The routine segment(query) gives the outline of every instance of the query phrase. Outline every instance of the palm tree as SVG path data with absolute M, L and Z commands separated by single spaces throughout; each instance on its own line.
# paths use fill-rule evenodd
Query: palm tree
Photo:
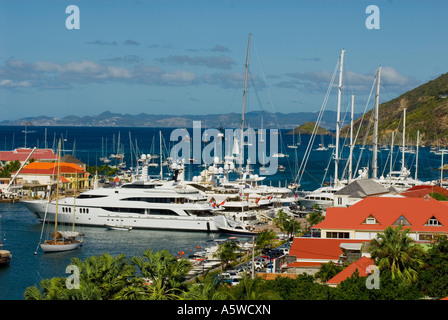
M 234 242 L 232 241 L 228 241 L 219 245 L 217 250 L 214 256 L 218 257 L 221 261 L 222 265 L 222 270 L 224 270 L 229 266 L 230 262 L 236 259 L 237 255 L 236 250 L 238 249 L 238 245 Z
M 280 209 L 277 214 L 277 215 L 273 220 L 276 226 L 280 228 L 284 233 L 286 233 L 288 238 L 292 238 L 290 237 L 294 235 L 294 233 L 300 229 L 301 229 L 301 226 L 299 222 L 294 219 L 294 217 L 291 217 L 281 209 Z
M 91 256 L 82 261 L 78 258 L 73 258 L 70 264 L 79 268 L 79 289 L 68 289 L 66 285 L 66 278 L 60 277 L 45 279 L 40 282 L 40 289 L 36 286 L 28 287 L 25 292 L 25 299 L 30 300 L 107 300 L 112 299 L 129 284 L 129 280 L 133 278 L 135 269 L 132 265 L 129 265 L 124 255 L 120 255 L 113 257 L 107 253 L 100 256 Z
M 260 232 L 259 232 L 257 237 L 256 244 L 257 249 L 268 247 L 270 248 L 277 237 L 277 235 L 274 231 L 270 230 L 264 230 Z
M 407 228 L 403 230 L 401 226 L 394 227 L 388 226 L 384 232 L 377 235 L 377 239 L 372 239 L 370 242 L 369 250 L 373 259 L 380 270 L 390 270 L 393 280 L 397 277 L 401 279 L 406 283 L 413 283 L 417 281 L 418 275 L 417 269 L 423 264 L 421 257 L 422 257 L 422 250 L 420 246 L 412 243 L 413 239 L 408 236 L 410 229 Z
M 131 263 L 138 267 L 142 275 L 142 277 L 147 279 L 149 285 L 141 287 L 142 291 L 141 294 L 146 296 L 146 298 L 156 300 L 173 299 L 177 299 L 186 287 L 183 283 L 184 279 L 191 267 L 191 263 L 185 259 L 177 259 L 166 250 L 157 251 L 155 253 L 151 250 L 145 250 L 143 257 L 135 257 L 131 258 Z
M 250 277 L 244 274 L 239 284 L 235 287 L 230 288 L 225 292 L 230 300 L 279 300 L 281 299 L 279 295 L 273 291 L 269 290 L 260 289 L 260 284 L 264 281 L 260 278 L 251 279 Z
M 222 289 L 222 281 L 217 281 L 217 276 L 208 274 L 202 281 L 198 281 L 190 286 L 188 291 L 185 292 L 182 296 L 183 299 L 200 300 L 223 300 L 227 297 L 225 293 Z

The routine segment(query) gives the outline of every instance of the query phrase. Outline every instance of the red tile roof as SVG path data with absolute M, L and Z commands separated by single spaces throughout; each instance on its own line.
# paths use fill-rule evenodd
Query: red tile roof
M 343 252 L 339 245 L 342 243 L 361 243 L 366 242 L 366 240 L 352 239 L 339 239 L 317 238 L 294 238 L 293 242 L 290 249 L 289 255 L 296 256 L 297 260 L 309 260 L 310 263 L 314 260 L 322 260 L 327 261 L 334 260 L 338 260 L 340 256 Z
M 11 151 L 0 151 L 0 161 L 13 161 L 17 160 L 21 161 L 25 161 L 29 155 L 32 149 L 26 148 L 21 148 Z M 50 149 L 36 149 L 33 153 L 31 157 L 36 160 L 40 160 L 55 161 L 58 159 L 57 155 Z
M 384 231 L 387 226 L 391 226 L 402 216 L 412 225 L 403 228 L 409 228 L 413 231 L 444 232 L 448 232 L 448 207 L 444 202 L 440 202 L 431 198 L 409 198 L 387 197 L 368 197 L 350 207 L 346 208 L 331 207 L 327 209 L 325 220 L 314 226 L 313 228 L 332 230 L 330 229 L 343 230 Z M 428 220 L 434 216 L 443 226 L 430 226 L 426 225 Z M 376 219 L 377 224 L 366 224 L 365 220 L 371 216 Z
M 354 273 L 357 268 L 359 275 L 359 276 L 363 277 L 364 276 L 368 276 L 370 272 L 368 268 L 369 266 L 374 265 L 374 260 L 370 258 L 365 257 L 361 257 L 361 258 L 357 260 L 344 269 L 342 271 L 326 282 L 326 284 L 332 285 L 336 285 L 350 277 Z
M 414 198 L 419 197 L 425 197 L 427 194 L 432 193 L 437 193 L 442 194 L 446 196 L 448 196 L 448 190 L 439 186 L 419 185 L 421 186 L 416 186 L 409 189 L 399 194 L 406 197 L 410 197 Z

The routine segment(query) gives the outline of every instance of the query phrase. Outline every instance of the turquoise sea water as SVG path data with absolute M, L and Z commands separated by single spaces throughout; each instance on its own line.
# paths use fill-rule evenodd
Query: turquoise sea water
M 86 234 L 83 247 L 78 250 L 62 253 L 44 254 L 39 249 L 35 255 L 41 232 L 41 225 L 33 215 L 21 203 L 15 204 L 0 204 L 0 235 L 5 249 L 11 251 L 13 258 L 9 266 L 0 268 L 0 300 L 21 300 L 26 287 L 38 284 L 41 279 L 57 276 L 66 277 L 65 269 L 73 256 L 82 259 L 107 252 L 113 255 L 123 253 L 130 257 L 141 255 L 145 249 L 156 250 L 167 249 L 174 255 L 179 251 L 189 252 L 198 246 L 205 247 L 208 240 L 224 236 L 219 234 L 205 233 L 134 230 L 130 232 L 106 230 L 98 227 L 79 227 L 80 231 Z M 131 145 L 144 153 L 158 153 L 160 129 L 169 150 L 169 138 L 173 129 L 133 128 L 47 127 L 45 140 L 45 127 L 0 127 L 0 150 L 10 150 L 24 146 L 26 129 L 27 147 L 44 147 L 46 142 L 48 147 L 53 148 L 55 141 L 62 136 L 64 140 L 63 148 L 67 154 L 73 154 L 88 165 L 101 165 L 100 158 L 103 152 L 107 154 L 113 153 L 112 140 L 117 141 L 119 132 L 127 164 L 133 160 L 130 155 Z M 308 143 L 309 136 L 301 136 L 301 145 L 296 149 L 291 149 L 286 146 L 293 144 L 293 138 L 283 130 L 279 139 L 281 152 L 290 154 L 288 158 L 279 158 L 279 163 L 285 167 L 285 171 L 266 177 L 265 183 L 276 186 L 291 182 L 297 176 L 297 171 Z M 325 171 L 328 170 L 325 181 L 330 182 L 334 168 L 330 160 L 332 148 L 327 151 L 312 151 L 301 182 L 303 190 L 313 190 L 321 185 Z M 420 148 L 419 153 L 418 176 L 423 181 L 438 179 L 440 175 L 441 156 L 430 153 L 428 148 Z M 355 165 L 360 158 L 359 168 L 371 164 L 371 154 L 366 147 L 361 158 L 359 147 L 355 149 Z M 390 166 L 387 162 L 388 152 L 381 151 L 378 158 L 379 174 L 387 174 Z M 196 176 L 202 168 L 196 165 L 188 165 L 186 169 L 186 179 Z M 415 169 L 415 154 L 406 154 L 406 166 L 411 169 L 413 176 Z M 394 171 L 400 168 L 401 155 L 395 146 L 394 156 L 398 156 L 394 161 Z M 320 143 L 327 145 L 333 142 L 331 137 L 317 138 L 313 149 Z M 349 148 L 345 148 L 342 158 L 347 156 Z M 254 167 L 257 174 L 259 164 L 255 163 Z M 159 173 L 158 167 L 152 174 Z M 108 146 L 105 151 L 106 137 Z M 342 169 L 345 164 L 341 161 Z

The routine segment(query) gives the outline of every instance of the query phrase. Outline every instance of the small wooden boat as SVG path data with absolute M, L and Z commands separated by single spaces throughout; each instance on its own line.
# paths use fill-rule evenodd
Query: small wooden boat
M 58 231 L 56 236 L 52 233 L 53 239 L 47 240 L 43 243 L 40 244 L 40 246 L 44 252 L 57 252 L 68 251 L 76 249 L 82 245 L 83 240 L 77 238 L 83 235 L 77 232 L 65 231 Z

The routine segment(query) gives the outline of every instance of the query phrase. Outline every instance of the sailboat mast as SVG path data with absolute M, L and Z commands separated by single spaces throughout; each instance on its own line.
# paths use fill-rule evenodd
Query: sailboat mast
M 402 142 L 402 164 L 401 168 L 402 172 L 404 172 L 405 166 L 405 136 L 406 118 L 406 108 L 404 108 L 403 111 L 403 125 Z
M 419 129 L 417 132 L 416 150 L 416 163 L 415 180 L 419 179 L 418 178 L 418 163 L 419 147 Z
M 244 130 L 245 110 L 246 98 L 247 86 L 248 70 L 250 51 L 250 46 L 251 38 L 252 34 L 249 34 L 248 44 L 247 51 L 245 68 L 244 85 L 243 98 L 242 111 L 242 115 L 241 136 L 241 143 L 240 150 L 241 150 L 240 154 L 241 158 L 241 163 L 240 165 L 242 169 L 242 167 L 244 159 L 243 150 L 244 152 Z
M 336 132 L 336 136 L 335 157 L 335 184 L 338 184 L 339 180 L 338 177 L 338 173 L 339 151 L 339 142 L 340 120 L 340 110 L 341 106 L 342 86 L 343 66 L 344 56 L 345 50 L 343 49 L 341 50 L 340 61 L 339 83 L 338 88 L 338 100 L 337 111 Z
M 163 180 L 163 161 L 162 156 L 163 158 L 162 145 L 162 134 L 160 130 L 159 132 L 160 144 L 159 149 L 160 147 L 160 179 Z
M 348 179 L 349 183 L 351 182 L 352 178 L 352 170 L 353 146 L 354 148 L 353 141 L 353 130 L 354 104 L 354 95 L 352 95 L 351 98 L 352 98 L 351 107 L 351 113 L 350 132 L 350 146 L 349 165 L 349 174 Z
M 74 197 L 73 214 L 73 225 L 72 229 L 74 233 L 75 230 L 75 223 L 76 205 L 76 197 L 78 182 L 78 172 L 75 168 L 75 182 Z
M 55 221 L 55 225 L 54 238 L 56 242 L 57 236 L 57 227 L 58 219 L 57 221 L 58 215 L 58 207 L 59 189 L 60 169 L 60 165 L 61 145 L 61 141 L 59 138 L 58 147 L 58 153 L 57 172 L 56 192 L 56 204 Z
M 377 71 L 376 91 L 375 98 L 374 122 L 373 144 L 372 166 L 372 176 L 375 180 L 378 176 L 378 166 L 377 162 L 378 148 L 378 119 L 379 105 L 380 83 L 381 67 L 379 67 Z

